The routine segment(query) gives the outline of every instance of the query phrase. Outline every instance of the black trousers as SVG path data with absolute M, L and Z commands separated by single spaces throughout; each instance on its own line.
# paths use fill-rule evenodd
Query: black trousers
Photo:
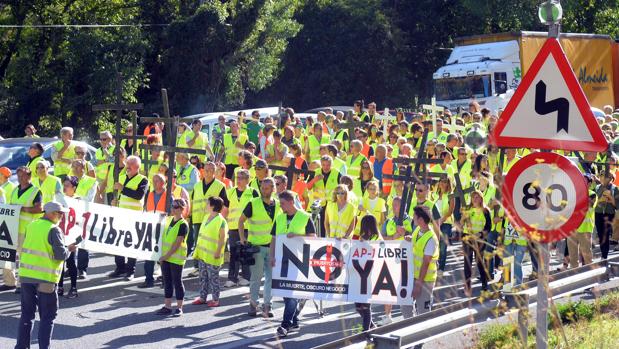
M 607 259 L 610 248 L 610 239 L 613 233 L 612 224 L 614 217 L 614 213 L 611 214 L 595 213 L 595 225 L 597 232 L 601 251 L 602 259 Z
M 483 290 L 487 290 L 488 280 L 488 274 L 483 255 L 485 247 L 482 241 L 478 241 L 477 239 L 483 239 L 482 235 L 479 233 L 472 236 L 464 235 L 462 241 L 464 257 L 464 272 L 466 289 L 470 289 L 471 287 L 472 265 L 473 255 L 475 256 L 475 261 L 477 265 L 478 272 L 479 272 Z
M 115 256 L 116 271 L 127 274 L 127 275 L 134 274 L 135 272 L 136 259 L 134 258 L 127 258 L 120 256 Z
M 176 296 L 176 300 L 184 300 L 185 291 L 184 286 L 182 280 L 182 274 L 183 266 L 165 261 L 161 263 L 161 268 L 163 280 L 164 290 L 164 298 L 172 298 L 173 294 L 177 295 Z
M 76 263 L 76 255 L 75 257 L 76 252 L 75 251 L 70 253 L 70 255 L 65 262 L 65 266 L 67 267 L 70 278 L 71 286 L 71 288 L 76 288 L 77 281 L 78 271 Z M 59 287 L 64 287 L 64 284 L 65 268 L 63 267 L 62 275 L 58 284 Z

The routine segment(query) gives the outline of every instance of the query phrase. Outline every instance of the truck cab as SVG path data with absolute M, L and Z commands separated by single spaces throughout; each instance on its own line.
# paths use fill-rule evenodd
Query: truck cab
M 506 106 L 505 98 L 501 96 L 505 94 L 510 90 L 515 90 L 521 80 L 520 51 L 518 41 L 510 41 L 485 43 L 455 47 L 444 66 L 440 67 L 433 75 L 435 92 L 437 103 L 452 110 L 462 107 L 467 111 L 470 100 L 474 98 L 481 106 L 495 111 Z

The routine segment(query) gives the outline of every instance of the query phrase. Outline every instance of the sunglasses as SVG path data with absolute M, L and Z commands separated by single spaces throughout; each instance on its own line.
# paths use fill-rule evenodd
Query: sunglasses
M 276 182 L 275 184 L 279 186 L 279 185 L 283 185 L 283 182 Z
M 255 169 L 266 169 L 266 166 L 255 166 Z
M 426 190 L 424 189 L 416 189 L 416 192 L 423 192 Z
M 111 139 L 108 138 L 100 138 L 100 141 L 107 141 Z
M 345 195 L 345 192 L 336 192 L 336 195 Z

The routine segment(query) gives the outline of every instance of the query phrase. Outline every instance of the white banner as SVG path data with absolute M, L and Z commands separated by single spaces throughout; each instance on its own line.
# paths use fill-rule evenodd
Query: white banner
M 21 205 L 12 205 L 0 204 L 0 268 L 12 268 L 15 261 L 16 250 L 18 241 L 18 236 L 19 218 Z
M 165 225 L 165 215 L 154 213 L 142 212 L 93 203 L 65 197 L 66 203 L 69 207 L 70 211 L 59 225 L 65 234 L 65 244 L 73 243 L 78 236 L 82 236 L 83 242 L 78 246 L 93 252 L 98 252 L 145 260 L 157 261 L 161 255 L 161 246 Z
M 276 262 L 273 270 L 272 291 L 274 296 L 367 303 L 412 305 L 413 274 L 412 250 L 410 241 L 377 241 L 363 242 L 352 240 L 344 240 L 304 237 L 287 238 L 284 234 L 276 238 L 275 256 Z

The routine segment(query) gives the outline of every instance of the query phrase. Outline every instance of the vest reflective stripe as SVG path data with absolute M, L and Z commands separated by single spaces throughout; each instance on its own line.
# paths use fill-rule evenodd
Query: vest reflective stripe
M 20 205 L 26 207 L 33 207 L 33 201 L 39 191 L 33 184 L 29 189 L 20 196 L 18 195 L 19 186 L 15 187 L 10 200 L 9 204 Z M 35 214 L 23 212 L 20 212 L 19 219 L 19 225 L 18 230 L 19 234 L 25 234 L 27 226 L 39 216 L 39 214 Z
M 187 228 L 187 233 L 189 230 L 188 223 L 184 219 L 180 219 L 172 227 L 171 224 L 174 218 L 170 217 L 167 220 L 166 228 L 164 234 L 162 242 L 162 255 L 166 255 L 170 251 L 178 236 L 180 226 L 184 224 Z M 186 242 L 187 238 L 186 234 L 181 244 L 178 248 L 170 257 L 167 261 L 174 264 L 180 265 L 184 265 L 187 255 L 187 246 Z
M 207 201 L 209 197 L 219 196 L 219 194 L 225 187 L 223 183 L 217 179 L 213 179 L 213 182 L 211 182 L 210 186 L 206 192 L 203 191 L 204 187 L 204 182 L 202 181 L 198 182 L 194 187 L 192 199 L 192 205 L 191 209 L 192 213 L 192 221 L 194 224 L 201 223 L 206 213 Z
M 119 200 L 119 208 L 124 208 L 138 211 L 142 211 L 144 206 L 144 197 L 138 200 L 129 197 L 121 194 Z M 135 176 L 128 181 L 125 185 L 128 189 L 137 190 L 139 185 L 142 180 L 146 179 L 146 177 L 140 174 L 136 174 Z
M 450 205 L 450 200 L 449 195 L 443 193 L 440 199 L 441 201 L 441 207 L 436 207 L 439 211 L 441 218 L 445 217 L 449 211 Z M 444 224 L 452 224 L 453 222 L 453 215 L 450 215 L 446 220 L 445 218 Z M 438 199 L 435 203 L 435 204 L 438 203 Z
M 353 159 L 353 155 L 350 155 L 347 159 L 346 163 L 347 169 L 347 175 L 351 176 L 354 179 L 358 179 L 361 169 L 361 164 L 366 158 L 364 155 L 360 154 Z
M 155 204 L 154 200 L 155 194 L 153 191 L 149 192 L 146 201 L 146 211 L 149 212 L 153 212 L 166 213 L 165 207 L 166 203 L 167 194 L 165 190 L 164 190 L 160 197 L 160 198 L 156 205 Z
M 356 209 L 352 204 L 348 202 L 342 212 L 341 214 L 339 210 L 336 202 L 329 202 L 326 208 L 326 211 L 329 218 L 329 221 L 328 221 L 330 232 L 328 237 L 335 238 L 341 238 L 345 236 L 349 228 L 355 217 Z
M 383 176 L 381 180 L 382 184 L 382 190 L 384 195 L 389 195 L 392 187 L 393 179 L 389 178 L 385 178 L 384 175 L 393 175 L 393 160 L 389 158 L 386 158 L 383 163 L 382 168 L 382 172 Z M 370 157 L 370 161 L 373 165 L 375 161 L 375 156 Z
M 110 165 L 110 170 L 109 168 L 106 186 L 106 193 L 110 193 L 114 192 L 113 186 L 114 184 L 114 173 L 115 169 L 114 165 Z M 124 183 L 126 179 L 126 168 L 124 167 L 120 170 L 119 174 L 119 178 L 118 179 L 119 183 Z
M 266 245 L 271 242 L 272 238 L 270 234 L 274 220 L 271 219 L 266 210 L 262 198 L 258 197 L 253 199 L 250 203 L 252 206 L 252 216 L 248 220 L 249 225 L 248 230 L 248 241 L 255 245 Z M 275 201 L 276 206 L 274 218 L 281 212 L 281 211 L 279 202 Z
M 90 190 L 97 184 L 97 180 L 95 178 L 87 176 L 84 176 L 80 179 L 79 180 L 78 185 L 76 189 L 76 196 L 78 196 L 82 198 L 85 198 Z
M 95 158 L 98 162 L 96 169 L 96 179 L 103 182 L 106 178 L 111 165 L 108 161 L 110 158 L 106 158 L 101 148 L 98 148 L 95 153 Z M 111 155 L 114 154 L 115 146 L 111 145 L 108 149 L 108 153 Z
M 320 142 L 314 135 L 310 135 L 308 138 L 308 143 L 310 162 L 315 161 L 320 159 L 320 145 L 323 144 L 329 144 L 330 141 L 329 136 L 323 133 Z
M 37 156 L 36 158 L 30 159 L 27 165 L 28 168 L 30 169 L 32 176 L 36 176 L 37 170 L 37 166 L 43 159 L 43 157 L 41 156 Z
M 238 222 L 243 210 L 249 201 L 254 198 L 254 189 L 247 186 L 239 198 L 237 195 L 237 188 L 233 187 L 227 191 L 227 195 L 229 200 L 229 204 L 227 220 L 229 229 L 234 230 L 238 229 Z
M 435 246 L 431 261 L 428 266 L 427 272 L 423 281 L 426 282 L 435 282 L 437 278 L 437 264 L 439 256 L 439 242 L 437 237 L 433 230 L 431 229 L 427 231 L 420 237 L 418 236 L 420 229 L 416 229 L 412 236 L 413 246 L 413 252 L 414 274 L 415 279 L 419 279 L 421 268 L 423 264 L 424 252 L 427 244 L 430 239 L 434 240 Z
M 581 225 L 577 228 L 577 232 L 580 233 L 592 233 L 594 228 L 594 224 L 595 220 L 594 215 L 594 210 L 593 208 L 589 208 Z
M 276 235 L 282 235 L 290 233 L 298 235 L 305 235 L 305 229 L 311 216 L 310 214 L 300 210 L 298 210 L 293 217 L 288 225 L 288 217 L 286 213 L 282 213 L 277 216 L 276 221 Z
M 475 234 L 483 231 L 486 221 L 485 215 L 484 214 L 483 209 L 479 208 L 473 208 L 469 211 L 470 227 L 470 231 L 467 233 L 471 233 Z
M 54 175 L 59 177 L 60 176 L 69 174 L 71 169 L 71 165 L 60 161 L 54 161 Z M 63 159 L 72 160 L 76 158 L 75 153 L 75 144 L 71 143 L 65 152 L 64 152 L 62 157 Z M 63 141 L 57 141 L 53 146 L 57 152 L 61 150 L 64 146 Z
M 332 168 L 327 178 L 327 182 L 325 187 L 324 178 L 314 183 L 313 190 L 313 194 L 314 200 L 321 200 L 321 206 L 326 206 L 327 201 L 331 201 L 332 197 L 332 193 L 338 185 L 338 178 L 339 172 Z M 322 170 L 320 173 L 322 174 Z
M 33 178 L 32 183 L 35 186 L 40 190 L 42 197 L 42 204 L 44 204 L 55 200 L 56 189 L 60 187 L 60 178 L 50 175 L 48 175 L 45 180 L 41 183 L 39 178 Z
M 37 219 L 30 224 L 27 228 L 27 232 L 20 255 L 19 272 L 20 277 L 25 277 L 52 283 L 57 283 L 60 279 L 64 260 L 55 260 L 52 247 L 48 241 L 49 232 L 54 224 L 48 220 L 42 219 Z
M 215 254 L 217 251 L 217 245 L 219 240 L 219 236 L 221 228 L 224 228 L 225 232 L 224 236 L 227 237 L 228 227 L 226 220 L 219 214 L 209 221 L 205 220 L 202 224 L 200 228 L 196 244 L 196 249 L 194 253 L 194 259 L 202 260 L 205 263 L 216 266 L 221 266 L 224 261 L 224 251 L 226 243 L 225 238 L 221 248 L 218 252 L 219 252 L 220 257 L 216 259 Z

